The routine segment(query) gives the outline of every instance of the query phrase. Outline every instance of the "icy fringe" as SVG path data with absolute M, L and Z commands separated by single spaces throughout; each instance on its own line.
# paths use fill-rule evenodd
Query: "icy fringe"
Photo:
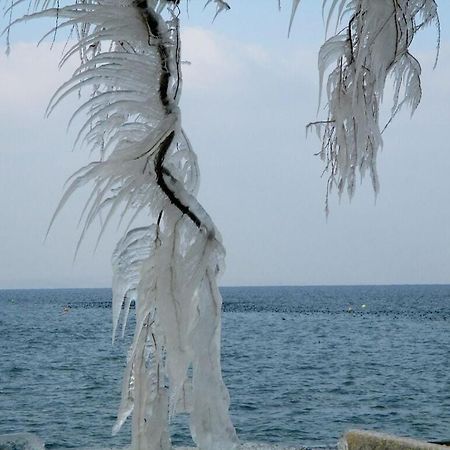
M 322 141 L 320 156 L 326 163 L 324 172 L 328 172 L 326 208 L 328 214 L 328 196 L 335 184 L 340 196 L 346 187 L 350 199 L 354 194 L 357 170 L 363 176 L 369 170 L 374 192 L 378 193 L 379 185 L 376 167 L 376 155 L 382 144 L 382 131 L 379 114 L 387 79 L 392 77 L 394 92 L 392 110 L 386 127 L 404 105 L 408 106 L 413 114 L 421 99 L 421 66 L 409 50 L 416 33 L 426 25 L 433 24 L 439 29 L 437 6 L 434 0 L 324 0 L 323 9 L 327 8 L 327 29 L 335 17 L 337 30 L 346 19 L 347 25 L 324 43 L 319 52 L 319 71 L 321 91 L 325 74 L 331 67 L 326 86 L 328 116 L 326 120 L 310 123 L 307 128 L 314 128 Z
M 85 145 L 98 155 L 98 160 L 77 171 L 71 178 L 52 221 L 77 189 L 86 184 L 94 185 L 81 217 L 84 222 L 79 244 L 95 219 L 100 218 L 103 226 L 98 239 L 117 212 L 122 218 L 132 210 L 133 219 L 141 212 L 146 210 L 154 223 L 149 226 L 132 229 L 120 240 L 113 254 L 113 340 L 121 321 L 123 334 L 132 302 L 136 307 L 136 324 L 123 381 L 121 403 L 113 433 L 117 433 L 128 417 L 132 415 L 132 450 L 165 450 L 171 448 L 169 421 L 176 413 L 189 413 L 191 434 L 195 443 L 203 450 L 232 450 L 240 444 L 228 414 L 229 396 L 222 379 L 220 359 L 221 310 L 222 300 L 216 283 L 223 267 L 224 249 L 219 235 L 212 221 L 196 199 L 199 177 L 196 157 L 181 126 L 181 114 L 178 106 L 182 80 L 180 67 L 179 0 L 77 0 L 73 3 L 61 5 L 59 0 L 31 0 L 27 15 L 12 22 L 13 9 L 30 0 L 13 0 L 5 9 L 11 23 L 6 31 L 9 53 L 9 30 L 15 23 L 41 17 L 55 17 L 55 26 L 43 38 L 54 38 L 56 33 L 66 29 L 70 34 L 70 47 L 66 48 L 60 62 L 61 67 L 72 57 L 79 57 L 80 64 L 70 79 L 59 88 L 49 103 L 48 114 L 68 95 L 82 92 L 86 101 L 75 111 L 71 120 L 85 117 L 73 145 Z M 231 7 L 223 0 L 207 0 L 216 5 L 216 15 Z M 300 1 L 292 0 L 292 18 Z
M 118 244 L 113 256 L 113 331 L 115 335 L 122 314 L 122 322 L 125 327 L 131 302 L 136 304 L 136 326 L 123 380 L 122 399 L 114 432 L 118 431 L 127 418 L 132 414 L 132 448 L 150 450 L 171 449 L 169 422 L 174 413 L 189 412 L 192 437 L 200 449 L 231 450 L 239 443 L 228 413 L 229 395 L 222 380 L 220 360 L 221 307 L 222 300 L 216 284 L 223 264 L 224 251 L 220 236 L 210 218 L 197 201 L 198 171 L 196 158 L 182 129 L 178 102 L 181 91 L 180 44 L 177 2 L 161 0 L 84 0 L 62 7 L 53 0 L 36 0 L 33 12 L 18 21 L 44 16 L 57 18 L 56 27 L 47 34 L 67 28 L 77 40 L 63 55 L 61 65 L 74 55 L 79 55 L 80 64 L 69 81 L 61 86 L 50 101 L 49 113 L 69 94 L 89 90 L 89 97 L 72 116 L 87 115 L 75 141 L 99 152 L 99 159 L 74 174 L 55 214 L 61 209 L 74 191 L 86 183 L 93 183 L 94 188 L 84 210 L 84 227 L 81 238 L 96 217 L 103 217 L 103 230 L 116 212 L 149 210 L 154 225 L 130 230 Z M 216 0 L 217 9 L 223 8 L 223 1 Z

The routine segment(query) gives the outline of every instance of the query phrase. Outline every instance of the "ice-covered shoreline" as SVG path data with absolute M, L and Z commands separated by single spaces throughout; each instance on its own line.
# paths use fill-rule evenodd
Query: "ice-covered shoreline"
M 16 433 L 10 434 L 0 435 L 0 450 L 45 450 L 45 442 L 38 436 L 31 433 Z M 335 450 L 338 448 L 334 446 L 320 446 L 316 447 L 294 446 L 284 446 L 277 444 L 255 443 L 242 443 L 239 450 Z M 79 449 L 77 450 L 130 450 L 128 449 L 92 447 L 87 448 Z M 176 450 L 196 450 L 192 447 L 176 447 Z
M 280 444 L 248 442 L 243 443 L 239 446 L 239 450 L 436 450 L 448 448 L 444 445 L 440 445 L 416 440 L 410 438 L 394 436 L 378 432 L 359 430 L 352 430 L 347 432 L 336 446 L 316 446 L 312 447 L 298 446 L 284 446 Z M 12 434 L 0 435 L 0 450 L 45 450 L 45 443 L 36 435 L 29 433 L 16 433 Z M 129 447 L 122 448 L 94 447 L 78 448 L 78 450 L 130 450 Z M 192 447 L 175 447 L 175 450 L 198 450 Z

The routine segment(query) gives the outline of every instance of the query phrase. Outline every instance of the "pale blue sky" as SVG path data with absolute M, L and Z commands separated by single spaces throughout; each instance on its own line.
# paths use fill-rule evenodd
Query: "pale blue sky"
M 326 180 L 320 177 L 322 164 L 314 155 L 320 143 L 312 136 L 305 140 L 305 123 L 316 118 L 318 84 L 316 55 L 324 36 L 319 0 L 302 0 L 290 39 L 286 38 L 290 8 L 286 0 L 279 14 L 276 0 L 234 0 L 231 11 L 220 16 L 211 25 L 212 9 L 203 11 L 202 1 L 191 0 L 190 18 L 185 18 L 184 58 L 193 64 L 184 68 L 184 125 L 199 156 L 202 179 L 200 198 L 216 222 L 223 235 L 228 254 L 224 285 L 270 284 L 449 283 L 450 279 L 450 153 L 446 130 L 450 123 L 450 6 L 441 0 L 442 52 L 438 68 L 432 72 L 435 40 L 431 29 L 414 45 L 423 67 L 424 99 L 412 121 L 404 112 L 385 134 L 385 145 L 379 159 L 381 191 L 375 204 L 368 179 L 362 184 L 351 204 L 344 197 L 340 205 L 334 195 L 328 222 L 323 213 Z M 89 161 L 86 152 L 70 153 L 71 137 L 65 134 L 65 124 L 77 100 L 68 101 L 50 120 L 42 119 L 47 99 L 69 72 L 56 73 L 55 67 L 62 44 L 58 43 L 50 54 L 47 45 L 37 51 L 32 44 L 43 30 L 41 24 L 18 28 L 11 36 L 15 44 L 10 59 L 0 58 L 0 75 L 4 81 L 0 89 L 0 128 L 3 144 L 0 153 L 0 288 L 27 287 L 48 287 L 109 286 L 111 281 L 110 254 L 119 235 L 112 228 L 93 255 L 96 230 L 87 239 L 76 262 L 72 264 L 73 252 L 78 232 L 76 225 L 86 192 L 79 194 L 62 213 L 45 245 L 43 241 L 46 228 L 62 191 L 63 182 L 76 168 Z

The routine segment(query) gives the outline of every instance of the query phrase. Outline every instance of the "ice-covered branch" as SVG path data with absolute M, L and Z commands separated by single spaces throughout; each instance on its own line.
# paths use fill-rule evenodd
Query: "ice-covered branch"
M 228 414 L 229 398 L 222 380 L 220 364 L 220 332 L 221 298 L 217 287 L 224 251 L 220 237 L 211 219 L 196 199 L 198 180 L 197 159 L 181 126 L 181 114 L 178 106 L 181 90 L 179 15 L 178 0 L 79 0 L 72 4 L 37 2 L 34 12 L 20 20 L 51 16 L 57 18 L 57 29 L 71 29 L 76 41 L 65 51 L 61 64 L 78 55 L 80 63 L 70 79 L 60 87 L 51 100 L 48 109 L 49 115 L 64 98 L 73 93 L 84 92 L 85 101 L 75 112 L 72 119 L 84 117 L 75 142 L 89 146 L 99 158 L 74 174 L 55 214 L 59 212 L 75 190 L 88 183 L 94 186 L 82 214 L 84 223 L 81 239 L 94 220 L 103 214 L 103 230 L 116 213 L 148 211 L 150 226 L 130 230 L 118 244 L 113 257 L 113 329 L 115 334 L 122 314 L 122 326 L 125 326 L 131 303 L 136 303 L 136 327 L 124 377 L 121 405 L 114 431 L 118 431 L 128 416 L 132 415 L 132 449 L 159 450 L 171 448 L 168 424 L 171 416 L 182 410 L 190 413 L 192 436 L 198 447 L 207 450 L 231 450 L 237 446 L 238 440 Z M 215 0 L 219 12 L 228 6 L 224 1 Z
M 416 33 L 426 25 L 435 24 L 439 30 L 437 7 L 435 0 L 334 0 L 328 6 L 327 28 L 331 25 L 332 17 L 336 18 L 336 30 L 345 20 L 346 26 L 325 42 L 320 50 L 319 57 L 320 85 L 324 84 L 325 73 L 329 71 L 328 78 L 323 88 L 326 92 L 328 116 L 326 120 L 309 124 L 307 128 L 315 128 L 322 140 L 320 155 L 326 162 L 325 171 L 329 174 L 327 195 L 335 184 L 340 195 L 345 187 L 350 197 L 354 194 L 357 170 L 363 176 L 369 170 L 375 193 L 379 189 L 376 167 L 376 155 L 382 144 L 382 126 L 380 122 L 380 107 L 388 78 L 392 76 L 394 92 L 390 121 L 404 105 L 408 106 L 413 114 L 421 99 L 421 69 L 419 63 L 409 51 Z

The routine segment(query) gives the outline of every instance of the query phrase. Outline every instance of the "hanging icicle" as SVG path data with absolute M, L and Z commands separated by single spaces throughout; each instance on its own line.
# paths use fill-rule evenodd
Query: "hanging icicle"
M 363 176 L 369 170 L 374 191 L 378 192 L 379 186 L 376 168 L 376 155 L 382 144 L 382 127 L 380 123 L 380 108 L 388 77 L 392 77 L 394 85 L 394 95 L 390 121 L 404 105 L 409 106 L 412 114 L 421 100 L 421 66 L 410 52 L 410 47 L 417 32 L 427 25 L 435 24 L 439 30 L 437 6 L 434 0 L 336 0 L 328 2 L 324 0 L 323 8 L 328 4 L 327 29 L 335 16 L 337 30 L 345 20 L 347 25 L 324 43 L 319 53 L 319 65 L 320 83 L 322 87 L 326 71 L 331 67 L 325 87 L 328 113 L 327 119 L 309 124 L 307 128 L 315 128 L 322 141 L 320 155 L 325 161 L 328 174 L 327 197 L 326 209 L 328 210 L 328 195 L 335 184 L 340 195 L 345 188 L 351 198 L 355 189 L 357 170 Z
M 75 41 L 63 54 L 61 66 L 74 56 L 81 62 L 70 80 L 63 84 L 50 101 L 48 114 L 67 96 L 73 93 L 88 92 L 88 98 L 74 113 L 73 118 L 85 117 L 75 143 L 87 145 L 99 158 L 74 174 L 57 210 L 55 216 L 76 189 L 90 182 L 94 187 L 83 212 L 84 224 L 81 240 L 94 220 L 102 214 L 104 229 L 116 212 L 148 213 L 149 225 L 128 231 L 118 244 L 113 256 L 113 327 L 115 336 L 121 318 L 125 327 L 131 303 L 136 304 L 136 325 L 123 380 L 122 399 L 114 432 L 132 415 L 132 450 L 164 450 L 172 448 L 168 426 L 171 417 L 180 412 L 189 412 L 192 437 L 201 450 L 232 450 L 238 446 L 238 439 L 228 414 L 229 396 L 222 379 L 220 361 L 221 297 L 216 284 L 223 267 L 224 251 L 220 236 L 211 219 L 196 199 L 199 177 L 196 157 L 181 125 L 179 102 L 181 91 L 179 0 L 79 0 L 61 7 L 58 0 L 34 0 L 29 6 L 34 12 L 12 23 L 40 17 L 55 17 L 55 27 L 46 34 L 51 37 L 59 30 L 69 29 Z M 335 184 L 340 194 L 346 187 L 350 196 L 354 193 L 356 173 L 370 171 L 373 185 L 377 192 L 376 154 L 382 143 L 379 111 L 388 75 L 394 79 L 394 99 L 391 118 L 406 104 L 414 112 L 421 99 L 420 66 L 409 50 L 416 33 L 430 23 L 439 26 L 436 3 L 431 0 L 324 0 L 324 7 L 329 4 L 327 24 L 336 16 L 337 27 L 348 17 L 348 24 L 322 45 L 319 57 L 320 83 L 331 66 L 326 86 L 328 115 L 326 120 L 312 124 L 322 138 L 321 154 L 329 174 L 327 193 Z M 216 14 L 231 7 L 223 0 L 208 0 L 216 5 Z M 300 0 L 293 0 L 289 31 Z M 18 0 L 5 11 L 12 17 L 13 8 L 25 0 Z
M 47 2 L 36 4 L 37 11 L 19 20 L 45 16 L 58 17 L 57 29 L 71 28 L 78 40 L 62 55 L 61 66 L 77 54 L 81 63 L 70 80 L 63 84 L 50 101 L 48 114 L 70 93 L 89 90 L 89 98 L 75 111 L 73 119 L 84 113 L 87 117 L 81 127 L 76 141 L 87 145 L 99 154 L 99 159 L 74 174 L 57 210 L 56 215 L 74 191 L 84 184 L 93 183 L 94 188 L 84 210 L 84 226 L 81 239 L 95 218 L 103 214 L 103 230 L 117 210 L 139 212 L 147 209 L 153 225 L 132 229 L 118 244 L 113 257 L 113 326 L 115 334 L 122 310 L 125 325 L 131 302 L 136 303 L 136 326 L 123 381 L 122 400 L 114 432 L 118 431 L 128 416 L 132 415 L 132 449 L 170 450 L 169 420 L 179 412 L 189 412 L 192 437 L 199 448 L 207 450 L 233 450 L 239 443 L 228 413 L 229 396 L 222 380 L 220 359 L 221 299 L 217 286 L 224 254 L 221 238 L 212 221 L 196 199 L 199 177 L 196 157 L 182 128 L 179 102 L 182 80 L 180 64 L 179 1 L 170 0 L 105 0 L 83 1 L 57 8 Z M 228 6 L 224 1 L 216 0 L 218 11 Z

